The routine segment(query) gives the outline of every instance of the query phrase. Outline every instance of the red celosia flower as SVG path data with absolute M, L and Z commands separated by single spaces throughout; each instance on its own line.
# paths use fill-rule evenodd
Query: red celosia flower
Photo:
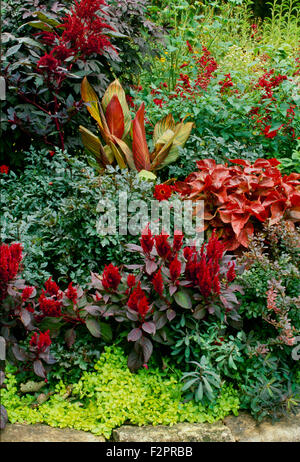
M 34 313 L 34 307 L 33 309 L 32 304 L 31 306 L 30 304 L 26 306 L 26 310 L 31 313 Z
M 172 193 L 172 187 L 166 184 L 158 184 L 160 185 L 156 185 L 154 191 L 154 197 L 158 200 L 160 201 L 167 200 L 171 197 Z
M 1 165 L 0 168 L 0 173 L 7 174 L 8 174 L 9 170 L 9 167 L 6 165 Z
M 154 239 L 148 224 L 144 230 L 143 229 L 142 234 L 140 239 L 140 243 L 143 250 L 145 254 L 149 255 L 152 250 L 154 243 Z
M 152 279 L 152 284 L 155 291 L 161 296 L 162 296 L 164 288 L 163 280 L 162 277 L 161 273 L 161 269 L 159 269 L 155 274 Z
M 204 244 L 199 252 L 192 248 L 187 248 L 188 250 L 184 249 L 184 255 L 187 261 L 186 263 L 185 274 L 188 281 L 191 281 L 191 286 L 199 287 L 200 292 L 206 299 L 214 293 L 220 294 L 221 285 L 220 282 L 220 260 L 222 259 L 224 252 L 224 245 L 216 238 L 215 233 L 213 233 L 206 246 Z
M 128 288 L 131 288 L 135 286 L 136 284 L 136 279 L 134 275 L 130 274 L 129 274 L 127 278 L 127 284 Z
M 16 276 L 19 270 L 19 266 L 22 259 L 22 251 L 23 249 L 20 243 L 10 244 L 12 245 L 2 244 L 0 246 L 0 301 L 6 297 L 7 291 L 7 286 L 9 282 L 13 280 Z
M 102 284 L 105 289 L 111 289 L 116 290 L 119 285 L 121 281 L 121 276 L 118 267 L 115 267 L 111 262 L 108 266 L 106 265 L 103 272 L 102 277 Z
M 172 282 L 176 282 L 180 276 L 181 274 L 181 263 L 178 259 L 176 254 L 176 256 L 171 262 L 169 267 L 170 275 Z
M 52 296 L 58 296 L 60 292 L 60 290 L 58 286 L 52 279 L 52 277 L 48 277 L 50 278 L 45 282 L 45 287 L 47 294 L 51 295 Z
M 24 302 L 29 298 L 30 298 L 34 290 L 34 287 L 28 287 L 30 286 L 26 287 L 25 287 L 22 292 L 21 297 L 22 295 L 22 301 Z
M 139 282 L 137 287 L 135 288 L 130 296 L 128 301 L 127 304 L 129 308 L 139 313 L 140 315 L 143 321 L 145 317 L 150 308 L 148 302 L 147 298 L 144 292 L 141 288 L 140 282 Z
M 159 256 L 165 260 L 169 259 L 170 258 L 172 254 L 172 250 L 168 240 L 169 235 L 163 234 L 162 232 L 162 234 L 155 236 L 155 243 L 157 252 Z
M 227 280 L 229 283 L 233 281 L 236 277 L 235 268 L 235 262 L 230 262 L 232 263 L 228 264 L 229 268 L 226 275 Z
M 40 332 L 39 334 L 36 332 L 33 334 L 30 340 L 30 346 L 35 347 L 36 347 L 38 353 L 42 353 L 46 351 L 46 350 L 51 344 L 52 343 L 49 335 L 50 330 L 48 330 L 44 333 Z
M 62 314 L 61 310 L 62 302 L 56 299 L 46 297 L 45 293 L 43 290 L 38 300 L 39 304 L 40 310 L 42 313 L 44 318 L 45 317 L 60 317 Z
M 184 235 L 183 234 L 181 231 L 176 230 L 174 231 L 173 246 L 173 250 L 175 253 L 180 251 L 179 250 L 182 248 Z
M 77 288 L 73 287 L 73 282 L 69 282 L 71 283 L 69 284 L 67 290 L 65 294 L 67 298 L 71 300 L 72 302 L 76 304 L 78 296 Z

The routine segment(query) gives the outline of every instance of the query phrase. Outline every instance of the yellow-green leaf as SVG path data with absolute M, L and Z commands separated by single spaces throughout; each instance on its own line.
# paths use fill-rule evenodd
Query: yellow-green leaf
M 84 127 L 80 125 L 79 129 L 82 139 L 82 141 L 87 150 L 94 154 L 97 158 L 101 158 L 101 143 L 98 137 L 95 135 L 90 131 Z
M 145 170 L 141 170 L 138 174 L 138 178 L 139 177 L 144 180 L 151 181 L 155 181 L 157 178 L 155 174 L 149 171 Z
M 88 111 L 89 111 L 92 117 L 96 120 L 98 124 L 100 129 L 103 129 L 103 125 L 100 114 L 99 107 L 99 103 L 97 95 L 92 87 L 89 83 L 86 77 L 85 76 L 81 84 L 81 95 L 84 102 L 86 103 Z
M 167 130 L 172 130 L 174 133 L 175 127 L 175 123 L 172 114 L 168 114 L 168 115 L 164 117 L 164 118 L 157 122 L 154 128 L 153 136 L 153 140 L 154 144 L 156 144 L 158 140 Z
M 175 134 L 172 146 L 168 154 L 168 155 L 161 164 L 160 168 L 164 167 L 169 164 L 176 161 L 179 155 L 179 147 L 183 147 L 189 137 L 194 124 L 193 122 L 189 122 L 185 124 L 184 123 L 180 123 L 176 125 Z
M 125 157 L 128 165 L 130 169 L 135 170 L 136 170 L 132 151 L 126 143 L 122 140 L 114 136 L 113 135 L 113 139 L 118 145 Z

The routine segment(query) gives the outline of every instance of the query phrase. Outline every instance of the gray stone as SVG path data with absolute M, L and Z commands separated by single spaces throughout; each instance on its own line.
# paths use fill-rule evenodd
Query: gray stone
M 181 423 L 171 427 L 167 426 L 146 426 L 142 427 L 128 426 L 121 426 L 120 428 L 113 430 L 113 440 L 117 442 L 234 442 L 234 439 L 229 429 L 220 422 L 210 424 L 206 423 L 198 424 Z
M 0 441 L 3 442 L 105 442 L 104 438 L 100 436 L 94 436 L 93 434 L 68 428 L 62 429 L 39 424 L 32 425 L 20 424 L 8 424 L 3 431 L 0 432 Z
M 225 418 L 224 422 L 231 431 L 236 441 L 245 442 L 300 442 L 300 412 L 295 416 L 292 415 L 288 417 L 283 418 L 279 421 L 272 424 L 272 422 L 266 420 L 259 424 L 248 414 L 244 413 L 240 413 L 238 417 L 229 416 Z

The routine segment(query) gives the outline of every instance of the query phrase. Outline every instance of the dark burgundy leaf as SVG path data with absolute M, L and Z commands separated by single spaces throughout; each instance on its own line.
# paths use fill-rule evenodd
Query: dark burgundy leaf
M 46 373 L 43 365 L 40 359 L 33 361 L 33 366 L 35 374 L 43 378 L 46 378 Z
M 15 344 L 15 345 L 12 346 L 12 351 L 17 360 L 21 361 L 25 361 L 27 358 L 27 356 L 24 350 L 19 348 L 19 346 Z
M 139 342 L 142 348 L 143 353 L 145 362 L 147 363 L 149 360 L 152 354 L 153 350 L 153 346 L 151 341 L 146 337 L 142 337 Z
M 143 364 L 142 359 L 140 354 L 134 350 L 129 354 L 127 365 L 128 363 L 128 368 L 132 371 L 134 371 L 140 368 L 142 365 Z
M 135 328 L 131 330 L 128 335 L 127 338 L 128 341 L 134 341 L 134 342 L 140 339 L 142 335 L 142 332 L 140 328 Z
M 65 340 L 67 344 L 68 347 L 71 348 L 75 341 L 76 337 L 76 333 L 74 329 L 72 328 L 70 329 L 68 329 L 65 334 Z
M 142 329 L 146 332 L 150 334 L 155 334 L 156 331 L 156 327 L 154 323 L 152 322 L 146 322 L 142 324 Z

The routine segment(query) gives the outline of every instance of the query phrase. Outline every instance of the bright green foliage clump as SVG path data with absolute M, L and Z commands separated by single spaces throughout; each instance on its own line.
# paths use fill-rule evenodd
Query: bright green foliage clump
M 239 400 L 236 391 L 230 386 L 224 385 L 218 399 L 208 407 L 204 407 L 201 403 L 191 401 L 184 403 L 181 392 L 182 384 L 179 383 L 179 376 L 176 371 L 171 374 L 161 371 L 157 368 L 148 370 L 144 369 L 135 374 L 131 373 L 127 367 L 127 359 L 120 348 L 107 347 L 95 366 L 95 371 L 85 373 L 69 394 L 67 385 L 60 381 L 56 388 L 55 393 L 44 403 L 37 406 L 36 395 L 19 395 L 16 385 L 16 380 L 13 374 L 7 374 L 6 389 L 1 389 L 1 402 L 6 407 L 10 422 L 45 423 L 54 427 L 69 427 L 94 433 L 109 438 L 113 429 L 125 423 L 136 425 L 171 425 L 181 422 L 213 422 L 223 418 L 230 413 L 238 414 Z

